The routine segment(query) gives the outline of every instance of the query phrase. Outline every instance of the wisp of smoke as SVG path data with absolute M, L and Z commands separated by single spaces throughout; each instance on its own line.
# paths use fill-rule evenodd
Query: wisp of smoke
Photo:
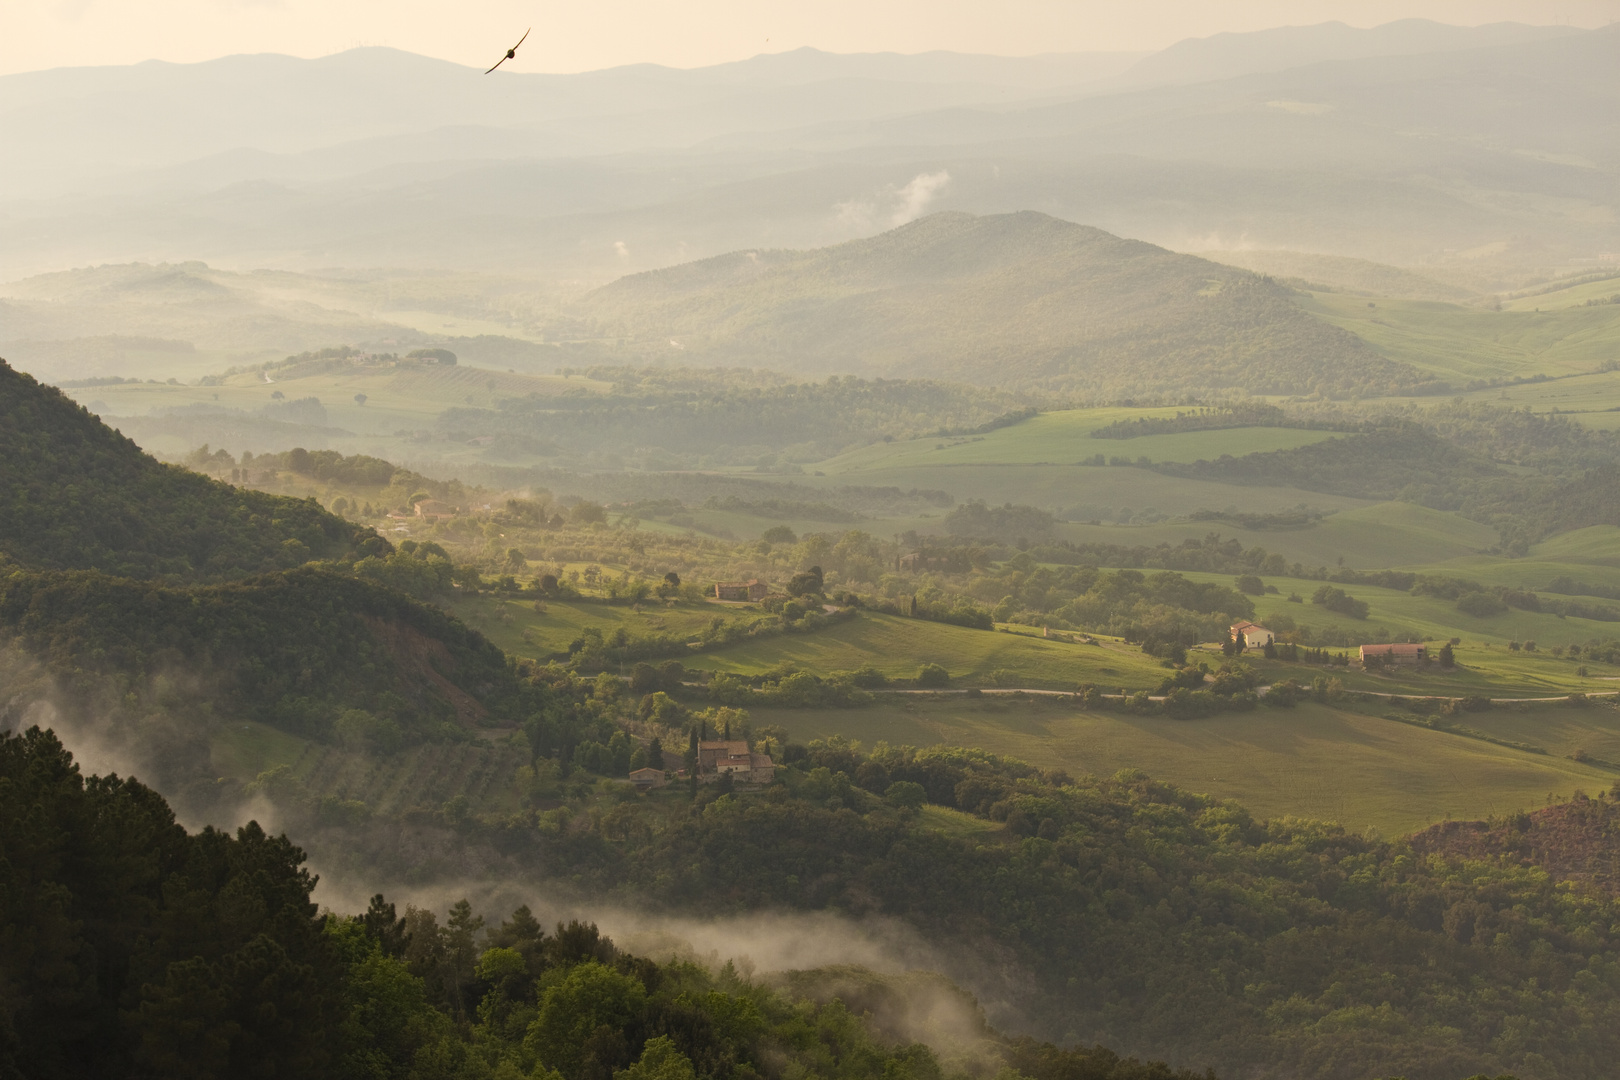
M 834 204 L 835 221 L 844 229 L 857 234 L 870 233 L 873 229 L 898 227 L 922 215 L 952 180 L 948 169 L 930 173 L 919 173 L 904 185 L 897 188 L 891 185 L 872 197 L 853 199 Z
M 891 217 L 891 225 L 897 227 L 922 215 L 933 200 L 951 182 L 949 171 L 941 170 L 937 172 L 917 175 L 898 192 L 900 203 Z

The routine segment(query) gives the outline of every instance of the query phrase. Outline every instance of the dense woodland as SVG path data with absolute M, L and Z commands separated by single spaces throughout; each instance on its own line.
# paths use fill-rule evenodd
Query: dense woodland
M 33 729 L 21 736 L 0 732 L 0 849 L 7 859 L 0 897 L 0 1076 L 11 1078 L 272 1076 L 481 1080 L 677 1080 L 833 1076 L 855 1080 L 942 1080 L 946 1077 L 1023 1076 L 1033 1080 L 1197 1080 L 1193 1073 L 1119 1057 L 1101 1047 L 1069 1049 L 980 1030 L 961 1034 L 951 1057 L 889 1031 L 838 998 L 816 1001 L 814 972 L 797 980 L 798 992 L 688 963 L 658 963 L 623 953 L 593 925 L 571 922 L 548 932 L 525 907 L 490 925 L 463 900 L 441 926 L 432 911 L 398 911 L 379 894 L 366 912 L 351 916 L 318 912 L 302 850 L 252 823 L 232 833 L 182 828 L 161 796 L 132 778 L 83 776 L 53 735 Z M 873 979 L 867 1004 L 881 1008 L 885 985 Z

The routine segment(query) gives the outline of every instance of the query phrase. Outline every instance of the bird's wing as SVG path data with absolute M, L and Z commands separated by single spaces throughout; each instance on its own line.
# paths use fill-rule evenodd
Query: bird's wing
M 491 73 L 503 63 L 506 58 L 504 55 L 496 64 L 486 71 L 485 75 Z
M 525 33 L 517 44 L 513 46 L 513 51 L 520 47 L 532 31 L 532 27 L 525 31 Z

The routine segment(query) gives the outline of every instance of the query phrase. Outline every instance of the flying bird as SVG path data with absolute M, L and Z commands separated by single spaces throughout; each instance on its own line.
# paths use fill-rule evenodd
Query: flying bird
M 523 43 L 532 30 L 532 26 L 523 36 L 518 43 L 506 51 L 505 55 L 493 66 L 486 71 L 486 75 L 492 72 L 507 60 L 515 58 L 516 51 Z

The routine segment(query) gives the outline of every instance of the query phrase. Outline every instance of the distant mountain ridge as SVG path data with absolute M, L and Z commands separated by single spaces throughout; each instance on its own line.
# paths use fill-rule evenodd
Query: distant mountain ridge
M 987 214 L 1035 209 L 1184 251 L 1236 247 L 1327 253 L 1407 266 L 1469 261 L 1507 289 L 1549 265 L 1615 250 L 1620 199 L 1620 26 L 1588 31 L 1503 24 L 1468 29 L 1410 20 L 1364 30 L 1329 24 L 1196 39 L 1138 61 L 1131 77 L 1119 55 L 1062 55 L 1017 59 L 950 54 L 837 56 L 804 49 L 686 72 L 646 65 L 564 76 L 482 73 L 390 50 L 360 50 L 325 58 L 233 57 L 205 64 L 69 70 L 0 77 L 0 140 L 12 153 L 0 183 L 0 278 L 103 262 L 203 260 L 218 266 L 298 268 L 422 267 L 506 270 L 596 281 L 745 247 L 815 247 L 872 234 L 892 220 L 916 178 L 948 174 L 925 208 Z M 0 311 L 0 342 L 39 335 L 8 331 Z
M 992 216 L 937 213 L 866 240 L 807 251 L 745 251 L 628 277 L 588 295 L 581 307 L 606 333 L 630 337 L 645 355 L 679 355 L 685 360 L 764 365 L 807 374 L 841 373 L 949 379 L 985 385 L 1034 388 L 1105 396 L 1221 390 L 1292 394 L 1343 393 L 1422 381 L 1412 368 L 1385 360 L 1353 336 L 1306 315 L 1290 301 L 1288 290 L 1263 277 L 1032 212 Z
M 1223 33 L 1180 41 L 1139 61 L 1113 82 L 1134 86 L 1194 83 L 1275 71 L 1328 61 L 1460 51 L 1552 39 L 1581 32 L 1568 26 L 1537 26 L 1507 22 L 1470 26 L 1457 26 L 1416 18 L 1399 20 L 1368 28 L 1356 28 L 1337 21 L 1305 26 L 1287 26 L 1241 33 Z

